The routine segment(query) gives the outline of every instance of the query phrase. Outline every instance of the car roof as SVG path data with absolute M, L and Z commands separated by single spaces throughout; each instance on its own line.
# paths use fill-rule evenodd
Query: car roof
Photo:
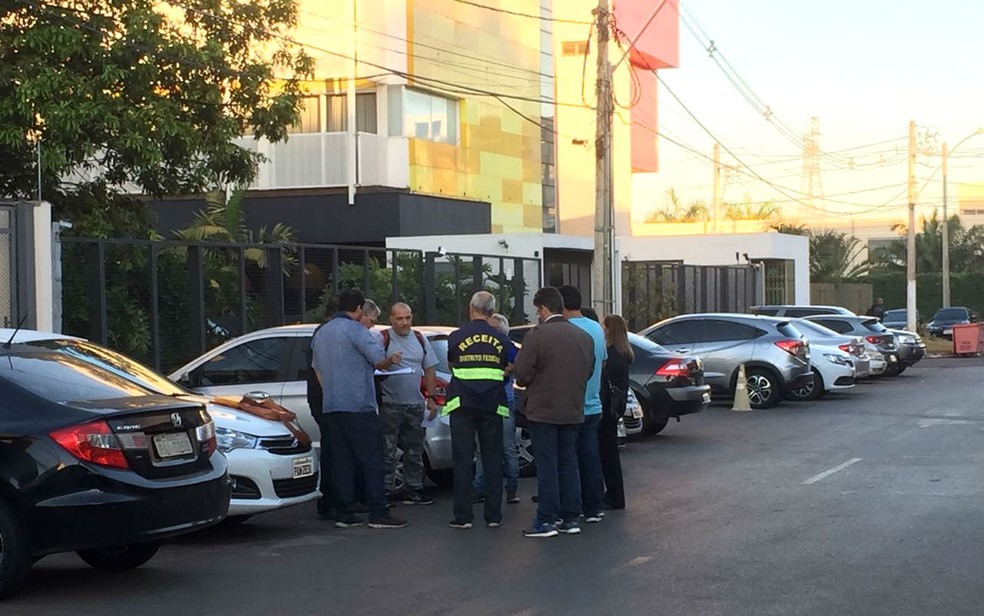
M 10 328 L 0 328 L 0 342 L 6 342 L 13 339 L 13 342 L 22 343 L 32 342 L 46 340 L 71 339 L 82 339 L 77 337 L 50 332 L 22 329 L 17 330 Z
M 810 315 L 802 318 L 810 320 L 823 319 L 832 319 L 853 322 L 862 322 L 878 321 L 877 317 L 862 315 L 825 314 L 821 314 L 817 315 Z
M 784 323 L 790 321 L 790 317 L 784 317 L 764 315 L 758 315 L 742 313 L 702 313 L 679 315 L 663 321 L 684 320 L 690 320 L 698 318 L 740 319 L 745 320 L 775 323 Z

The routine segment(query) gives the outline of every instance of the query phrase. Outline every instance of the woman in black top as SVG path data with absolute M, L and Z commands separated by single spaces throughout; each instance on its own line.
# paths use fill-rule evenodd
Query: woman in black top
M 622 473 L 619 453 L 617 431 L 619 418 L 625 413 L 627 392 L 629 387 L 629 365 L 633 360 L 634 354 L 627 337 L 627 327 L 623 317 L 616 315 L 610 315 L 604 318 L 603 326 L 606 336 L 608 358 L 603 371 L 601 392 L 603 408 L 602 418 L 599 427 L 599 444 L 603 476 L 606 489 L 604 504 L 607 509 L 625 509 L 625 500 Z

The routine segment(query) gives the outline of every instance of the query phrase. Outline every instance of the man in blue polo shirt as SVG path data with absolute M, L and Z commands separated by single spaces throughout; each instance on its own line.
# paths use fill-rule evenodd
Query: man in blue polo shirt
M 397 352 L 387 358 L 382 345 L 361 322 L 365 298 L 359 290 L 345 289 L 338 296 L 338 311 L 331 320 L 319 328 L 312 341 L 312 364 L 323 390 L 323 413 L 329 427 L 332 451 L 332 465 L 340 510 L 335 523 L 336 527 L 343 528 L 363 525 L 363 520 L 352 513 L 355 496 L 354 482 L 358 471 L 364 485 L 365 502 L 369 509 L 369 527 L 374 528 L 403 528 L 407 521 L 390 516 L 384 488 L 384 443 L 382 425 L 377 414 L 375 389 L 373 377 L 376 368 L 384 370 L 401 360 Z
M 600 457 L 598 431 L 602 410 L 600 394 L 601 378 L 604 363 L 607 359 L 607 345 L 604 332 L 599 323 L 586 317 L 581 313 L 582 297 L 578 288 L 565 284 L 558 289 L 563 299 L 564 307 L 563 315 L 567 320 L 587 333 L 592 338 L 594 353 L 594 368 L 586 388 L 584 410 L 584 422 L 578 431 L 577 444 L 577 452 L 581 486 L 582 513 L 586 523 L 597 523 L 602 521 L 603 511 L 604 485 Z

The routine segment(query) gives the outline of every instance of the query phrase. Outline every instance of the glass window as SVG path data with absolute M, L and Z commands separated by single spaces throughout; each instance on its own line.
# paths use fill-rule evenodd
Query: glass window
M 704 320 L 701 325 L 702 332 L 701 341 L 704 342 L 750 340 L 758 337 L 760 331 L 755 328 L 739 323 L 720 320 Z
M 871 331 L 878 333 L 884 333 L 889 330 L 880 322 L 876 319 L 874 319 L 869 321 L 865 321 L 863 324 L 865 328 Z
M 448 338 L 443 336 L 441 337 L 429 337 L 428 339 L 435 354 L 438 363 L 436 364 L 435 368 L 436 372 L 451 373 L 448 363 Z
M 404 101 L 404 135 L 410 137 L 445 143 L 456 144 L 458 137 L 458 126 L 457 101 L 417 90 L 406 89 Z
M 194 371 L 201 373 L 199 378 L 192 378 L 196 386 L 213 386 L 247 384 L 272 382 L 280 380 L 280 368 L 290 347 L 290 338 L 282 337 L 248 341 L 231 348 L 215 357 Z
M 345 132 L 347 129 L 347 112 L 346 95 L 329 95 L 327 98 L 327 125 L 326 132 Z
M 628 335 L 628 339 L 633 348 L 634 352 L 638 355 L 642 353 L 667 353 L 668 351 L 658 344 L 645 337 L 630 332 Z
M 288 134 L 317 133 L 321 132 L 320 113 L 320 97 L 315 96 L 301 98 L 301 102 L 298 121 L 288 128 Z
M 701 331 L 703 323 L 696 321 L 680 321 L 663 326 L 649 333 L 647 337 L 661 345 L 691 344 L 701 342 Z
M 356 128 L 357 132 L 376 134 L 378 129 L 376 102 L 376 93 L 356 93 Z M 327 95 L 327 127 L 326 132 L 346 132 L 348 128 L 347 120 L 348 118 L 347 95 L 343 94 Z
M 780 334 L 789 338 L 798 339 L 804 337 L 801 331 L 794 326 L 790 323 L 783 323 L 778 326 L 777 330 Z
M 45 399 L 60 403 L 72 401 L 101 400 L 150 395 L 147 390 L 120 376 L 104 370 L 93 364 L 62 353 L 50 351 L 29 351 L 24 353 L 7 354 L 0 363 L 0 376 Z
M 848 323 L 843 321 L 830 319 L 813 319 L 813 321 L 827 328 L 839 333 L 847 333 L 853 330 L 853 327 Z
M 937 311 L 932 320 L 941 320 L 945 321 L 968 320 L 968 311 L 964 308 L 944 308 Z

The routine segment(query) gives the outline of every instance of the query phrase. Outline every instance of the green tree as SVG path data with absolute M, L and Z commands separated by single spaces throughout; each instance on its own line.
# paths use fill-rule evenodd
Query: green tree
M 809 233 L 810 253 L 810 266 L 811 282 L 838 282 L 857 279 L 866 275 L 868 271 L 868 262 L 863 257 L 865 247 L 858 238 L 845 233 L 828 230 Z
M 671 188 L 666 192 L 669 203 L 651 214 L 646 219 L 646 223 L 675 222 L 703 222 L 710 219 L 710 213 L 705 203 L 700 200 L 692 201 L 689 206 L 684 206 L 673 188 Z
M 110 196 L 130 182 L 154 196 L 196 193 L 220 185 L 246 185 L 254 178 L 259 154 L 237 147 L 232 140 L 246 134 L 281 142 L 298 115 L 303 78 L 311 72 L 312 60 L 279 37 L 296 24 L 296 4 L 288 0 L 233 1 L 229 0 L 186 0 L 180 4 L 159 3 L 154 0 L 9 0 L 0 6 L 0 172 L 0 194 L 16 197 L 34 197 L 40 163 L 43 196 L 74 213 L 66 203 L 76 194 L 87 207 L 111 209 L 120 205 Z M 106 200 L 91 200 L 94 194 L 105 194 Z M 93 182 L 98 188 L 85 193 Z

